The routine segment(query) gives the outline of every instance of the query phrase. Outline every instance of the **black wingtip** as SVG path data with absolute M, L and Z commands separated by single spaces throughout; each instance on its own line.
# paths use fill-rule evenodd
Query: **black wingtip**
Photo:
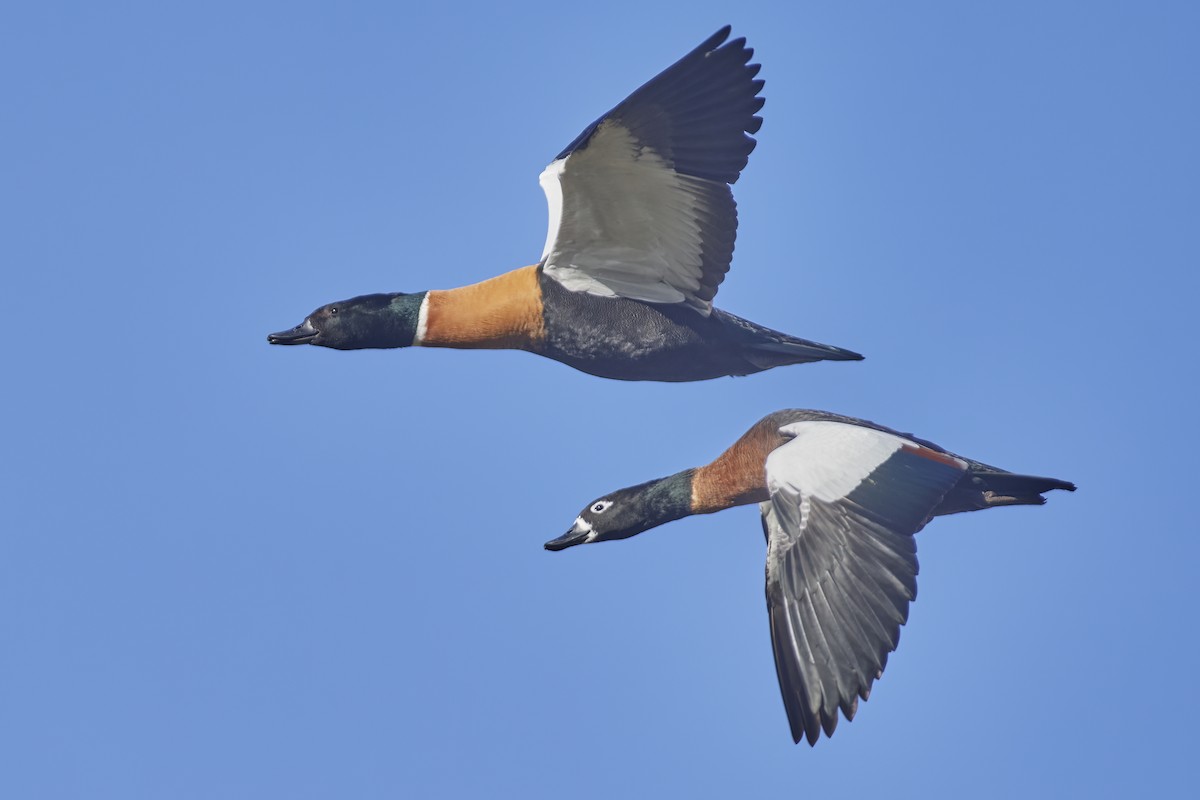
M 706 54 L 715 50 L 721 46 L 731 34 L 732 30 L 732 26 L 728 24 L 721 28 L 697 46 L 693 52 L 697 52 Z

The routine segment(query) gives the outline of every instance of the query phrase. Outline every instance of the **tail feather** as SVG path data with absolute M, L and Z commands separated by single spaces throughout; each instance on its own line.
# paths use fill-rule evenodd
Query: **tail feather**
M 1042 505 L 1047 501 L 1043 494 L 1053 490 L 1075 491 L 1077 487 L 1073 483 L 1052 478 L 1017 474 L 991 468 L 980 469 L 981 465 L 977 463 L 945 497 L 933 515 L 943 515 L 1003 506 L 1022 505 Z
M 729 327 L 729 331 L 741 342 L 743 355 L 749 362 L 762 369 L 791 364 L 828 360 L 842 361 L 863 360 L 863 355 L 850 350 L 799 338 L 758 324 L 719 309 L 713 309 L 712 316 Z
M 1046 492 L 1053 490 L 1076 491 L 1076 486 L 1072 483 L 1052 478 L 1005 473 L 996 473 L 976 476 L 982 479 L 985 497 L 989 506 L 1018 505 L 1023 504 L 1040 505 L 1047 501 L 1042 495 Z
M 795 363 L 828 360 L 842 361 L 863 360 L 863 356 L 859 353 L 838 347 L 790 337 L 786 340 L 757 343 L 753 346 L 752 361 L 757 354 L 765 354 L 768 360 L 778 360 L 781 355 L 788 363 Z

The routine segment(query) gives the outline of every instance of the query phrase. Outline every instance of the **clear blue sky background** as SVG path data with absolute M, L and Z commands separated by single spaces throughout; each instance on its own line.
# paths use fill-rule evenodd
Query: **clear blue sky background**
M 0 245 L 4 382 L 0 482 L 0 797 L 61 798 L 816 796 L 956 797 L 1185 795 L 1191 786 L 1197 736 L 1196 308 L 1200 195 L 1200 11 L 1191 3 L 609 3 L 490 3 L 419 10 L 392 3 L 8 3 L 0 13 Z M 757 49 L 768 98 L 759 146 L 737 190 L 743 225 L 719 306 L 762 323 L 866 353 L 866 362 L 795 367 L 689 386 L 607 382 L 525 354 L 409 350 L 353 353 L 267 346 L 264 334 L 294 325 L 319 304 L 366 292 L 454 287 L 537 260 L 547 225 L 537 173 L 590 121 L 727 21 Z M 913 431 L 982 461 L 1079 482 L 1046 505 L 939 519 L 920 535 L 920 597 L 884 677 L 855 720 L 813 749 L 791 745 L 774 675 L 762 589 L 763 540 L 753 507 L 675 523 L 630 541 L 551 554 L 542 550 L 595 495 L 709 460 L 761 415 L 784 406 L 832 409 Z

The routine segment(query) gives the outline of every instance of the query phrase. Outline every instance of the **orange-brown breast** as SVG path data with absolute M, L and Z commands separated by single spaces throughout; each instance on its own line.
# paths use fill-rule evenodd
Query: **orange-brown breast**
M 479 283 L 454 289 L 428 291 L 427 298 L 425 331 L 420 345 L 442 347 L 507 349 L 534 349 L 544 338 L 542 299 L 536 266 L 527 266 Z
M 693 478 L 692 495 L 693 513 L 710 513 L 734 506 L 769 500 L 765 472 L 765 464 L 768 454 L 785 442 L 786 438 L 779 433 L 777 422 L 770 417 L 757 423 L 714 461 L 697 469 Z

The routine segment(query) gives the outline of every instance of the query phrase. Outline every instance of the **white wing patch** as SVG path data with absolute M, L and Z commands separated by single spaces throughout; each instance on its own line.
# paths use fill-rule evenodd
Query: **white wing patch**
M 549 206 L 549 226 L 543 253 L 544 272 L 568 289 L 603 296 L 617 296 L 657 303 L 687 302 L 705 315 L 711 310 L 711 302 L 695 298 L 703 273 L 703 232 L 700 221 L 711 217 L 708 198 L 716 189 L 728 193 L 726 185 L 676 173 L 656 151 L 639 143 L 628 130 L 611 120 L 603 121 L 584 147 L 549 165 L 539 178 Z
M 549 216 L 547 236 L 541 258 L 544 263 L 550 254 L 558 237 L 562 216 L 563 198 L 560 180 L 567 159 L 559 159 L 552 162 L 539 176 L 539 183 L 543 190 L 547 200 Z
M 779 431 L 794 438 L 768 455 L 766 466 L 768 488 L 773 496 L 779 488 L 786 488 L 803 498 L 811 497 L 824 502 L 833 503 L 850 493 L 881 464 L 904 446 L 917 447 L 916 443 L 899 436 L 868 428 L 832 421 L 804 421 L 783 426 Z

